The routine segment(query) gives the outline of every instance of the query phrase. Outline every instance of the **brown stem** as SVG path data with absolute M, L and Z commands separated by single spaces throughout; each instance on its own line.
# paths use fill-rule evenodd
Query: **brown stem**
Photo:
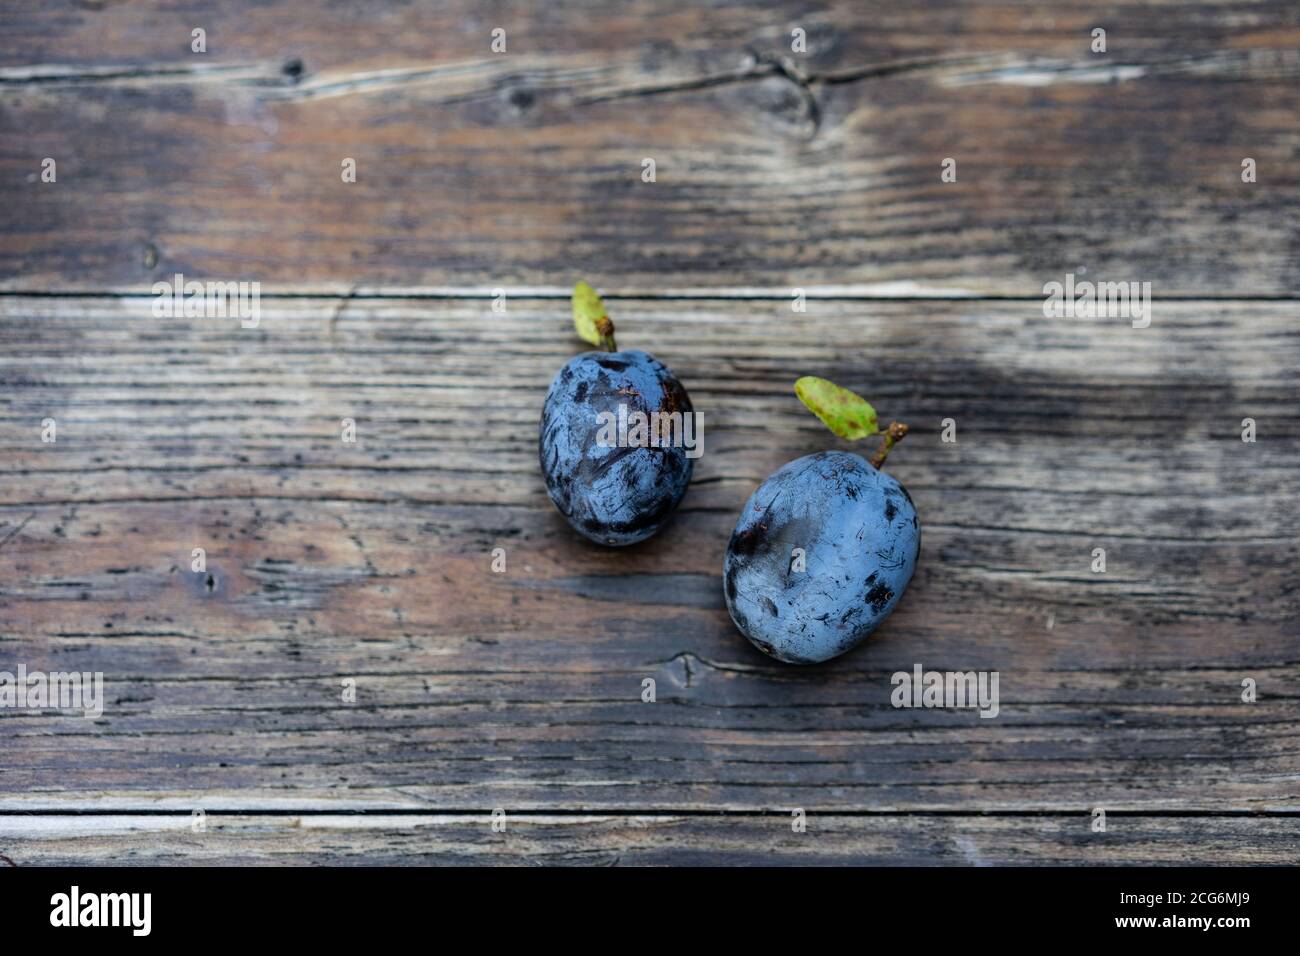
M 899 422 L 891 422 L 884 433 L 882 442 L 877 452 L 870 458 L 870 463 L 878 470 L 882 468 L 883 464 L 894 444 L 907 435 L 910 426 Z
M 614 335 L 614 326 L 611 320 L 607 316 L 603 316 L 595 322 L 597 331 L 601 337 L 601 347 L 605 350 L 611 352 L 617 351 Z

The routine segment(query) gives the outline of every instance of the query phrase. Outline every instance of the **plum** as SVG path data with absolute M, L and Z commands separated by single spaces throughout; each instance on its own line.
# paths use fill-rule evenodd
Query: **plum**
M 606 345 L 611 351 L 590 351 L 575 356 L 557 373 L 546 396 L 540 423 L 539 460 L 551 500 L 573 528 L 590 540 L 609 546 L 629 546 L 653 536 L 667 521 L 685 493 L 693 472 L 693 449 L 683 441 L 683 426 L 693 426 L 693 409 L 686 390 L 669 369 L 645 351 L 614 351 L 613 329 L 594 290 L 582 282 L 575 291 L 575 324 L 587 340 Z M 636 433 L 638 415 L 653 426 Z M 585 326 L 582 317 L 595 314 L 601 322 Z M 688 442 L 695 432 L 692 427 L 685 437 Z
M 920 523 L 911 496 L 897 480 L 879 469 L 891 446 L 907 433 L 907 426 L 894 422 L 885 430 L 884 444 L 871 463 L 847 451 L 825 451 L 793 460 L 765 480 L 747 501 L 727 547 L 724 565 L 724 594 L 731 617 L 741 632 L 764 653 L 789 664 L 814 664 L 837 656 L 860 644 L 895 609 L 915 569 L 920 547 Z M 819 379 L 800 379 L 800 397 L 844 438 L 877 433 L 874 409 L 850 392 Z

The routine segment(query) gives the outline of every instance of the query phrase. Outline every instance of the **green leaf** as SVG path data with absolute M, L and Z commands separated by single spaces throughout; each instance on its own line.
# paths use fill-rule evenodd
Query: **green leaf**
M 812 376 L 806 376 L 796 380 L 795 391 L 801 401 L 833 432 L 842 439 L 857 440 L 879 432 L 876 411 L 870 404 L 858 395 L 827 380 Z
M 578 335 L 586 342 L 609 351 L 615 351 L 613 324 L 606 315 L 604 303 L 593 287 L 584 281 L 579 281 L 575 286 L 572 299 L 574 323 Z

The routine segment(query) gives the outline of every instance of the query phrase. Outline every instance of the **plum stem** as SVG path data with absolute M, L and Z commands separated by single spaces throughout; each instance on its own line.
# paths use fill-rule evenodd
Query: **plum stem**
M 904 423 L 896 422 L 891 422 L 883 434 L 883 440 L 878 450 L 869 461 L 877 470 L 881 469 L 890 451 L 896 442 L 900 441 L 909 432 L 909 426 Z
M 617 348 L 614 336 L 614 326 L 611 320 L 606 316 L 602 316 L 596 320 L 596 328 L 601 340 L 601 348 L 608 352 L 616 352 Z

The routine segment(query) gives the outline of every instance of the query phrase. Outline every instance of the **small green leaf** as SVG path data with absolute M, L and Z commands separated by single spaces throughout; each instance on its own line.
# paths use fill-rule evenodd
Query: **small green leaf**
M 822 378 L 806 376 L 796 380 L 795 391 L 801 401 L 833 432 L 839 437 L 851 440 L 856 440 L 878 433 L 877 412 L 868 402 L 853 392 Z
M 586 342 L 609 351 L 615 351 L 613 324 L 606 314 L 604 303 L 593 287 L 584 281 L 579 281 L 575 286 L 572 299 L 574 323 L 578 335 Z

